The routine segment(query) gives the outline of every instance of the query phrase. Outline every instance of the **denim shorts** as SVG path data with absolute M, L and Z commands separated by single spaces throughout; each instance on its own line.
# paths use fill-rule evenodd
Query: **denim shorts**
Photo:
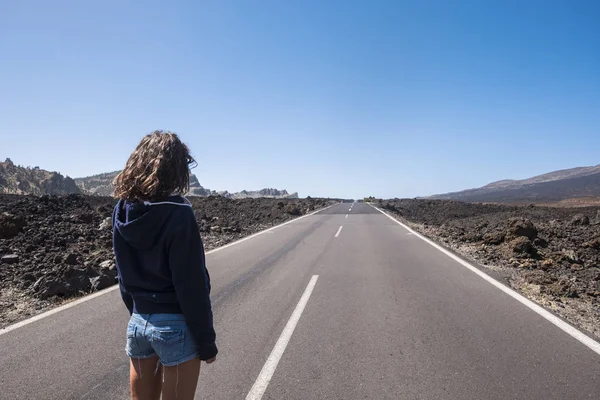
M 192 337 L 182 314 L 140 314 L 134 313 L 131 317 L 127 329 L 126 353 L 130 358 L 143 359 L 158 356 L 163 366 L 174 366 L 191 360 L 199 356 L 196 343 Z

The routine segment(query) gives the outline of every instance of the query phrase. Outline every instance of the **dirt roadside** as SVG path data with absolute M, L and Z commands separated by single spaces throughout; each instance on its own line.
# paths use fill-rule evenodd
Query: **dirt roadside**
M 82 296 L 114 285 L 116 273 L 112 250 L 111 215 L 116 201 L 109 197 L 75 195 L 38 197 L 34 196 L 0 195 L 0 329 L 4 327 Z M 273 226 L 325 207 L 338 201 L 329 199 L 272 199 L 266 198 L 233 200 L 222 197 L 190 197 L 203 239 L 207 251 Z

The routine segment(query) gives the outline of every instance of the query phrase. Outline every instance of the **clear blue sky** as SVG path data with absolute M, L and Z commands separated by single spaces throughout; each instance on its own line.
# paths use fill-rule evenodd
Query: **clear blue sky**
M 120 169 L 140 138 L 153 129 L 173 129 L 188 143 L 200 164 L 194 171 L 205 188 L 234 191 L 267 187 L 285 188 L 303 195 L 353 197 L 412 197 L 479 186 L 503 178 L 522 178 L 557 169 L 600 164 L 600 1 L 509 0 L 495 1 L 347 1 L 116 1 L 0 1 L 0 158 L 11 157 L 15 163 L 40 167 L 76 177 Z

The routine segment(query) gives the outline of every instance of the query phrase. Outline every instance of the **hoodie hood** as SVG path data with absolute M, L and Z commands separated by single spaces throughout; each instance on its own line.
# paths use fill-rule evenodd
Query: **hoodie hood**
M 159 202 L 148 202 L 119 200 L 115 209 L 115 213 L 113 223 L 114 229 L 117 229 L 123 238 L 132 246 L 139 249 L 149 249 L 156 243 L 171 215 L 178 207 L 192 207 L 191 203 L 182 196 L 170 196 L 167 201 Z

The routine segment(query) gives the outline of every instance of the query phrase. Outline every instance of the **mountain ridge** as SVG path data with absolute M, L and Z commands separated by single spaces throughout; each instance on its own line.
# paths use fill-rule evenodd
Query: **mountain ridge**
M 9 157 L 4 162 L 0 162 L 0 194 L 13 194 L 52 195 L 63 195 L 73 193 L 82 193 L 78 187 L 73 179 L 54 171 L 48 171 L 35 167 L 25 167 L 14 164 Z
M 112 196 L 114 189 L 112 182 L 121 171 L 114 171 L 74 179 L 56 172 L 47 171 L 37 167 L 24 167 L 13 163 L 8 157 L 5 162 L 0 162 L 0 194 L 37 195 L 64 195 L 73 193 L 103 196 Z M 266 188 L 258 190 L 244 190 L 240 192 L 232 193 L 225 191 L 220 192 L 202 187 L 196 175 L 190 174 L 190 191 L 185 195 L 202 197 L 213 196 L 220 196 L 232 199 L 255 198 L 263 197 L 268 198 L 293 199 L 298 198 L 298 193 L 289 193 L 285 190 Z
M 185 195 L 192 196 L 198 196 L 202 197 L 211 196 L 220 196 L 232 199 L 255 198 L 263 197 L 270 198 L 298 198 L 297 191 L 291 194 L 284 190 L 270 188 L 266 188 L 258 190 L 243 190 L 240 192 L 231 193 L 227 191 L 217 191 L 206 188 L 201 185 L 196 175 L 190 174 L 190 187 L 189 192 Z M 95 195 L 112 196 L 113 191 L 113 187 L 112 183 L 114 179 L 121 171 L 112 172 L 99 174 L 86 177 L 76 178 L 74 180 L 78 187 L 85 193 Z
M 431 199 L 454 200 L 469 202 L 505 202 L 509 203 L 528 202 L 558 202 L 573 198 L 594 197 L 600 196 L 600 165 L 585 167 L 579 167 L 559 170 L 535 176 L 530 178 L 517 180 L 508 179 L 492 182 L 479 188 L 469 189 L 461 191 L 435 195 L 427 197 Z
M 538 175 L 531 178 L 523 179 L 519 180 L 509 179 L 502 180 L 490 183 L 482 187 L 491 189 L 496 188 L 501 188 L 514 187 L 521 185 L 540 183 L 548 182 L 565 179 L 575 178 L 589 175 L 597 173 L 600 173 L 600 165 L 585 167 L 577 167 L 568 169 L 564 169 Z

